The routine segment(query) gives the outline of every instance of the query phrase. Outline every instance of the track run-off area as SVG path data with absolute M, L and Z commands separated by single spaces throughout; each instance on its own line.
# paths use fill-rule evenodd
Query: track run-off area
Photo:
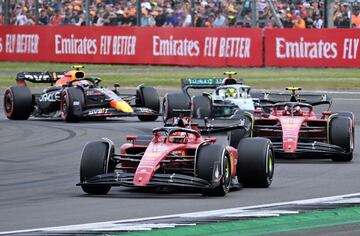
M 83 193 L 80 187 L 74 185 L 79 182 L 79 168 L 82 149 L 88 141 L 98 140 L 104 137 L 110 138 L 118 145 L 124 143 L 126 135 L 136 135 L 149 134 L 153 128 L 162 126 L 161 117 L 155 122 L 141 122 L 136 118 L 123 118 L 109 119 L 105 121 L 85 121 L 78 123 L 65 123 L 60 120 L 32 119 L 25 121 L 10 121 L 5 118 L 1 101 L 0 108 L 0 232 L 6 232 L 38 228 L 62 226 L 112 221 L 119 221 L 139 218 L 156 217 L 195 212 L 247 207 L 308 199 L 329 197 L 339 195 L 351 194 L 360 192 L 360 145 L 359 141 L 360 133 L 359 125 L 360 121 L 360 92 L 334 93 L 329 92 L 333 99 L 332 111 L 351 111 L 355 113 L 356 123 L 355 159 L 348 163 L 336 163 L 326 159 L 314 160 L 282 160 L 276 162 L 274 180 L 269 189 L 244 188 L 239 191 L 231 192 L 225 197 L 205 197 L 197 193 L 169 192 L 171 193 L 144 191 L 122 187 L 114 187 L 106 196 L 92 196 Z M 360 224 L 351 231 L 360 230 Z M 161 96 L 167 91 L 161 90 Z M 1 98 L 4 90 L 0 90 Z

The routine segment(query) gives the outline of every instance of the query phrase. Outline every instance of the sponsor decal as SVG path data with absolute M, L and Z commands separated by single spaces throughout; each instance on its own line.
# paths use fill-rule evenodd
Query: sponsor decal
M 90 39 L 85 36 L 85 37 L 81 38 L 75 37 L 74 34 L 71 34 L 70 38 L 63 37 L 63 36 L 59 34 L 55 34 L 55 54 L 68 54 L 89 55 L 93 55 L 97 53 L 97 48 L 96 39 Z
M 100 109 L 96 109 L 90 110 L 88 114 L 91 115 L 105 114 L 108 113 L 109 109 L 107 108 L 98 108 Z
M 351 29 L 347 30 L 339 29 L 322 29 L 319 31 L 309 29 L 301 31 L 290 29 L 266 29 L 265 32 L 264 43 L 266 51 L 266 54 L 264 54 L 266 66 L 287 66 L 332 67 L 360 67 L 360 62 L 358 59 L 360 55 L 359 45 L 360 41 L 360 34 L 358 31 Z
M 124 27 L 120 31 L 110 27 L 97 27 L 95 31 L 93 27 L 60 26 L 53 28 L 49 27 L 46 31 L 40 26 L 17 27 L 9 26 L 0 26 L 0 61 L 35 61 L 58 62 L 113 63 L 148 64 L 166 64 L 195 66 L 199 65 L 206 66 L 261 66 L 263 62 L 262 54 L 263 50 L 262 35 L 262 29 L 237 29 L 233 28 L 213 29 L 173 28 L 152 28 Z M 28 57 L 22 57 L 25 52 Z
M 160 154 L 158 153 L 146 153 L 145 157 L 148 158 L 156 158 L 160 156 Z
M 8 33 L 5 37 L 5 52 L 11 54 L 38 54 L 39 50 L 39 42 L 40 38 L 38 34 L 21 34 L 23 33 L 16 34 L 12 34 Z
M 61 99 L 61 93 L 62 92 L 58 91 L 54 93 L 47 93 L 40 96 L 39 101 L 42 102 L 53 102 L 60 101 Z

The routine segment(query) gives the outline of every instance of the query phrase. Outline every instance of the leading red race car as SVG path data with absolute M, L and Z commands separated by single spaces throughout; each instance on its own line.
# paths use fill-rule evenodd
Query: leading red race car
M 252 137 L 267 137 L 273 142 L 276 157 L 282 157 L 293 158 L 300 157 L 323 158 L 330 158 L 334 161 L 350 161 L 353 159 L 354 145 L 354 137 L 355 121 L 353 112 L 332 112 L 328 110 L 322 112 L 320 115 L 315 112 L 314 106 L 325 104 L 331 105 L 331 100 L 327 95 L 303 94 L 296 94 L 296 90 L 301 90 L 301 88 L 287 88 L 293 94 L 277 94 L 265 93 L 261 103 L 268 103 L 259 107 L 255 112 L 252 125 Z
M 82 155 L 80 171 L 80 181 L 77 185 L 82 187 L 83 191 L 90 194 L 106 194 L 112 186 L 133 186 L 142 188 L 149 187 L 172 187 L 199 190 L 203 195 L 224 196 L 229 190 L 236 179 L 245 186 L 262 187 L 268 187 L 272 182 L 274 167 L 273 152 L 270 140 L 263 138 L 243 138 L 237 148 L 216 143 L 216 138 L 207 138 L 202 136 L 197 126 L 192 124 L 189 119 L 181 118 L 175 122 L 178 126 L 155 128 L 152 136 L 127 136 L 128 143 L 121 145 L 117 155 L 113 142 L 107 139 L 88 143 L 84 148 Z M 242 126 L 234 126 L 211 131 L 216 132 L 245 128 Z

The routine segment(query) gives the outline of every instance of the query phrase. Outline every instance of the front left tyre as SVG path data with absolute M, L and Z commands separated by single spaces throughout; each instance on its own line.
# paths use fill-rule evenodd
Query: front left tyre
M 226 149 L 223 145 L 215 144 L 211 144 L 207 145 L 199 146 L 198 154 L 196 158 L 197 177 L 206 180 L 213 185 L 211 189 L 206 190 L 201 193 L 205 196 L 225 196 L 229 192 L 231 181 L 231 169 L 230 158 Z
M 116 164 L 111 158 L 114 152 L 113 147 L 108 148 L 110 144 L 105 142 L 99 141 L 94 141 L 96 142 L 91 142 L 87 144 L 84 148 L 82 155 L 80 167 L 80 182 L 83 183 L 92 178 L 98 175 L 109 173 L 113 173 L 115 169 Z M 89 194 L 99 194 L 101 195 L 106 194 L 110 191 L 111 187 L 110 185 L 98 184 L 81 185 L 83 191 Z
M 25 86 L 14 86 L 5 90 L 3 103 L 4 107 L 4 111 L 7 118 L 13 120 L 25 120 L 29 118 L 34 108 L 33 97 L 29 88 Z

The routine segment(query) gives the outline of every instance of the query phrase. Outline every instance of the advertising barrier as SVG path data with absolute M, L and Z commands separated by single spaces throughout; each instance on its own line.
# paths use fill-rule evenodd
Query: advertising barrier
M 360 39 L 360 30 L 356 29 L 308 29 L 304 30 L 298 29 L 266 29 L 264 34 L 265 46 L 265 66 L 292 67 L 359 67 L 360 65 L 359 43 Z
M 30 61 L 81 63 L 141 64 L 177 65 L 188 66 L 212 66 L 255 67 L 266 66 L 289 67 L 360 67 L 359 43 L 360 39 L 360 30 L 356 29 L 261 29 L 237 28 L 170 28 L 148 27 L 106 27 L 50 26 L 0 26 L 0 61 Z
M 105 27 L 51 26 L 0 26 L 0 61 L 31 61 L 54 62 L 87 63 L 162 64 L 192 66 L 226 66 L 247 67 L 252 66 L 257 67 L 263 65 L 263 49 L 262 30 L 258 29 L 220 28 L 222 29 L 194 28 L 120 27 Z

